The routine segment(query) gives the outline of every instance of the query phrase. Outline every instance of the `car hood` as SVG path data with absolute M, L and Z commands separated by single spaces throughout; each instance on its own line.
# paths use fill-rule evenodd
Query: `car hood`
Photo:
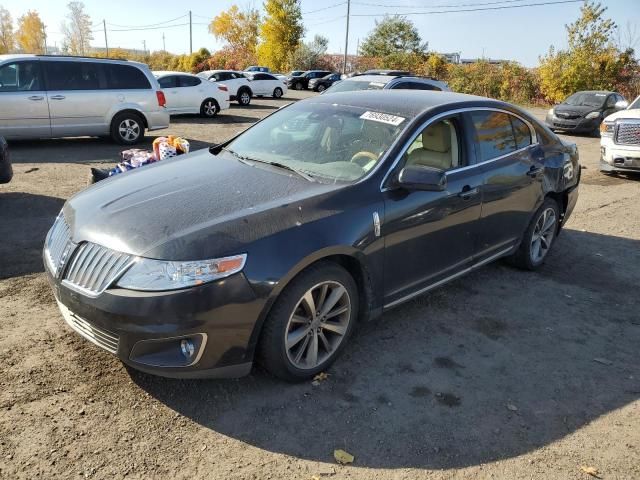
M 584 115 L 594 111 L 601 111 L 603 107 L 583 106 L 569 105 L 562 103 L 553 108 L 555 113 L 564 113 Z
M 606 117 L 604 121 L 613 121 L 621 119 L 640 119 L 640 109 L 628 109 L 626 110 L 622 110 L 614 113 Z
M 102 181 L 72 197 L 63 208 L 64 216 L 70 227 L 74 243 L 89 241 L 126 253 L 160 259 L 185 260 L 203 259 L 243 252 L 248 243 L 288 228 L 296 228 L 322 213 L 308 207 L 314 197 L 342 187 L 307 181 L 291 172 L 264 165 L 251 166 L 241 162 L 226 151 L 214 156 L 207 149 L 133 170 Z

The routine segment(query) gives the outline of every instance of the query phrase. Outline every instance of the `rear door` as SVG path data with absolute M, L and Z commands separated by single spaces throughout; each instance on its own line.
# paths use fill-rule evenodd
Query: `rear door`
M 167 75 L 158 79 L 158 82 L 162 90 L 165 94 L 167 111 L 168 109 L 170 113 L 180 113 L 184 107 L 184 100 L 178 87 L 178 76 L 174 75 Z
M 51 133 L 48 102 L 41 67 L 41 62 L 37 60 L 10 62 L 0 66 L 0 135 L 9 138 L 36 138 L 49 137 Z
M 198 77 L 187 75 L 180 75 L 178 78 L 178 88 L 181 92 L 181 95 L 183 99 L 183 108 L 185 113 L 199 113 L 201 105 L 206 96 L 202 84 L 202 80 Z
M 505 111 L 487 109 L 468 112 L 468 118 L 472 127 L 476 155 L 483 171 L 482 193 L 483 201 L 480 226 L 478 261 L 505 252 L 519 242 L 534 212 L 543 201 L 544 152 L 537 143 L 535 131 L 528 121 Z

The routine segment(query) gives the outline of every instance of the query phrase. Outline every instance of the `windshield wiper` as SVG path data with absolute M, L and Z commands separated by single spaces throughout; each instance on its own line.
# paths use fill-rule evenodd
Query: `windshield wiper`
M 317 181 L 310 175 L 294 168 L 288 165 L 282 163 L 263 160 L 244 156 L 232 150 L 227 148 L 222 148 L 226 151 L 237 157 L 241 161 L 244 163 L 249 164 L 248 162 L 251 162 L 267 164 L 271 166 L 287 170 L 293 172 L 297 174 L 306 180 L 312 182 Z

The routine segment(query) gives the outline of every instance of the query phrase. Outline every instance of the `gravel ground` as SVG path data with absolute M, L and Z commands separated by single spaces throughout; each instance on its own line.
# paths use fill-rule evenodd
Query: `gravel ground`
M 378 320 L 360 326 L 347 351 L 320 384 L 283 384 L 258 369 L 248 378 L 224 381 L 183 381 L 158 378 L 127 370 L 113 357 L 71 332 L 63 323 L 45 279 L 40 254 L 44 236 L 66 198 L 85 187 L 90 166 L 113 162 L 121 148 L 99 139 L 71 139 L 11 144 L 15 174 L 12 184 L 0 186 L 0 322 L 0 478 L 64 478 L 367 479 L 447 479 L 470 478 L 547 479 L 590 479 L 582 468 L 595 468 L 604 479 L 639 479 L 640 473 L 640 320 L 637 291 L 640 280 L 640 177 L 607 177 L 597 172 L 598 138 L 569 137 L 579 145 L 584 170 L 578 206 L 544 268 L 535 273 L 521 272 L 498 262 L 391 311 Z M 212 121 L 189 116 L 176 119 L 166 132 L 188 137 L 195 149 L 225 139 L 286 102 L 263 99 L 245 109 L 235 106 Z M 337 466 L 332 452 L 339 447 L 356 456 L 353 465 Z M 290 98 L 308 95 L 292 92 Z

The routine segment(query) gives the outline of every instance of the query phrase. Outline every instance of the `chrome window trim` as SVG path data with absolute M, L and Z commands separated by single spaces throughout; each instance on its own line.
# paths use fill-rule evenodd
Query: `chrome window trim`
M 394 161 L 383 178 L 380 184 L 380 191 L 383 192 L 391 188 L 383 186 L 400 161 L 407 150 L 421 132 L 431 124 L 445 117 L 462 113 L 478 111 L 494 111 L 514 116 L 525 123 L 529 128 L 531 135 L 531 144 L 527 146 L 494 158 L 473 164 L 460 167 L 446 171 L 445 175 L 466 170 L 500 160 L 506 157 L 523 151 L 539 144 L 535 129 L 530 121 L 520 115 L 507 110 L 494 107 L 467 107 L 440 113 L 424 121 L 416 130 L 416 131 L 405 144 L 400 153 Z M 393 145 L 388 149 L 390 150 L 395 146 Z

